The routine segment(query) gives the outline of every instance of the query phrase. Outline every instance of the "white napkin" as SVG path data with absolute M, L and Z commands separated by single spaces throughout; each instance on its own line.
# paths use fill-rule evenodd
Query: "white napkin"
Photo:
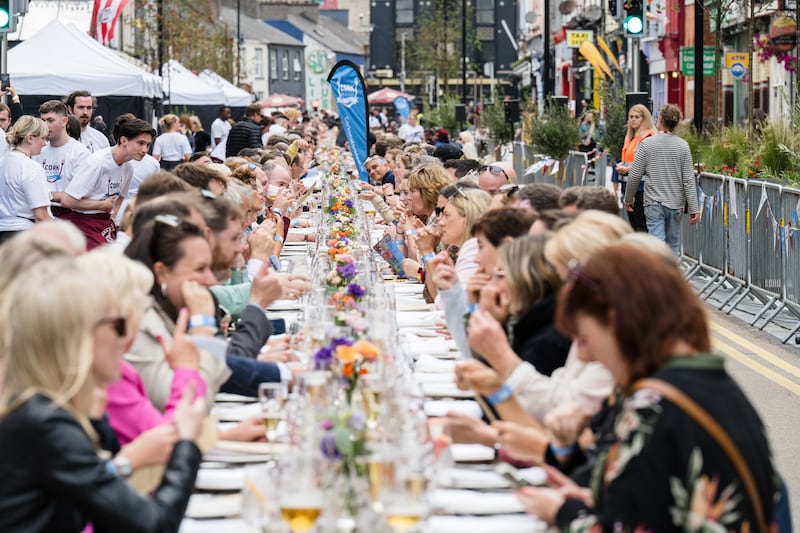
M 462 414 L 477 418 L 481 418 L 482 412 L 478 403 L 473 400 L 429 400 L 424 402 L 424 411 L 428 417 L 441 417 L 445 416 L 450 412 Z
M 415 381 L 419 384 L 447 384 L 455 381 L 455 373 L 453 372 L 448 373 L 438 372 L 427 373 L 419 372 L 415 372 L 414 377 Z
M 218 495 L 204 494 L 193 494 L 190 498 L 185 514 L 186 517 L 193 518 L 221 518 L 239 515 L 241 508 L 241 494 Z
M 484 490 L 489 489 L 506 489 L 511 487 L 510 482 L 492 470 L 479 470 L 467 468 L 450 468 L 441 472 L 437 478 L 437 482 L 438 486 L 443 488 L 474 489 Z M 544 469 L 536 467 L 519 470 L 522 477 L 535 485 L 540 485 L 544 483 L 546 476 Z
M 505 533 L 527 533 L 542 532 L 547 530 L 547 525 L 531 515 L 499 515 L 486 517 L 466 516 L 434 516 L 429 518 L 427 522 L 427 533 L 482 533 L 498 531 Z
M 413 355 L 428 354 L 434 356 L 447 356 L 450 350 L 446 342 L 441 336 L 437 336 L 420 341 L 419 337 L 413 336 L 408 336 L 410 340 L 403 342 L 404 347 L 409 354 Z
M 257 398 L 251 397 L 236 394 L 220 392 L 215 395 L 215 402 L 234 403 L 252 403 L 257 401 Z
M 251 404 L 228 404 L 216 405 L 212 407 L 211 412 L 212 415 L 217 416 L 220 421 L 227 421 L 238 422 L 261 414 L 261 409 L 259 403 L 253 403 Z
M 397 305 L 416 305 L 425 304 L 424 299 L 420 296 L 403 295 L 399 295 L 395 297 L 395 301 Z
M 189 518 L 185 518 L 182 522 L 178 533 L 218 533 L 222 531 L 226 533 L 252 533 L 252 530 L 244 520 L 238 519 L 225 519 L 197 520 Z
M 492 448 L 478 444 L 451 444 L 450 449 L 454 462 L 467 462 L 492 461 L 495 457 L 495 450 Z
M 397 312 L 397 321 L 398 327 L 432 328 L 436 327 L 436 323 L 440 318 L 440 314 L 436 312 L 425 311 L 420 312 L 407 311 Z
M 424 395 L 428 397 L 439 398 L 470 398 L 474 397 L 474 392 L 470 390 L 461 390 L 453 383 L 426 383 L 421 386 Z
M 267 311 L 275 311 L 298 310 L 301 308 L 301 301 L 297 299 L 292 300 L 288 299 L 275 300 L 269 307 Z
M 395 283 L 394 290 L 396 295 L 422 295 L 425 286 L 420 283 L 414 283 L 408 282 L 406 283 Z
M 296 234 L 307 235 L 314 234 L 317 232 L 317 228 L 313 227 L 309 227 L 305 228 L 291 228 L 288 230 L 288 234 Z
M 429 501 L 433 511 L 443 514 L 484 515 L 519 513 L 525 512 L 524 508 L 515 495 L 509 492 L 498 493 L 451 489 L 441 489 L 430 492 Z M 490 530 L 499 531 L 500 529 L 494 527 Z
M 201 468 L 198 471 L 195 486 L 199 490 L 239 490 L 243 487 L 244 481 L 244 468 L 226 468 L 222 469 L 216 468 Z
M 425 351 L 418 359 L 415 364 L 415 369 L 417 372 L 430 373 L 449 373 L 451 374 L 455 372 L 455 362 L 451 360 L 441 360 L 433 356 L 437 354 L 430 351 Z M 434 345 L 436 340 L 442 340 L 440 339 L 434 339 L 429 343 L 418 343 L 421 344 L 429 344 Z M 412 355 L 414 352 L 409 350 Z

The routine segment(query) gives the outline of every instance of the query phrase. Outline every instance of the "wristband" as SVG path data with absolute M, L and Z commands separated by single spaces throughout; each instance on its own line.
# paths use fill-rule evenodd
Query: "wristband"
M 412 228 L 412 229 L 407 230 L 406 233 L 407 234 L 412 236 L 417 234 L 417 230 Z
M 216 321 L 214 317 L 209 315 L 201 315 L 192 315 L 189 319 L 188 325 L 188 329 L 192 329 L 204 327 L 209 327 L 217 329 L 217 325 Z
M 272 212 L 282 217 L 283 215 L 283 211 L 279 208 L 274 208 L 273 207 Z
M 559 447 L 555 446 L 551 443 L 549 446 L 553 454 L 558 457 L 562 457 L 570 455 L 577 450 L 577 445 L 574 443 L 569 446 L 563 447 Z
M 479 303 L 472 303 L 467 306 L 467 310 L 469 314 L 473 314 L 474 313 L 479 309 Z
M 294 228 L 296 228 L 300 226 L 300 219 L 296 219 L 292 221 L 291 226 Z
M 496 391 L 492 394 L 486 397 L 486 398 L 490 405 L 495 406 L 506 401 L 513 395 L 513 391 L 511 389 L 508 385 L 504 384 Z
M 422 259 L 423 265 L 425 265 L 436 256 L 433 252 L 429 252 L 425 254 L 424 254 L 421 259 Z
M 279 243 L 283 243 L 284 240 L 282 236 L 277 234 L 273 236 L 273 240 L 279 242 Z
M 394 242 L 399 246 L 403 246 L 405 245 L 405 241 L 401 239 L 399 240 L 395 240 Z

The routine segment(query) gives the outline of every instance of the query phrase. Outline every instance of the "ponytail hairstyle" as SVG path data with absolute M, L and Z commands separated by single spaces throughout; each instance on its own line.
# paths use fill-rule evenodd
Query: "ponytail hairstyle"
M 18 146 L 24 143 L 29 134 L 36 137 L 45 138 L 48 134 L 48 128 L 45 122 L 38 118 L 28 115 L 23 115 L 12 125 L 6 135 L 6 140 L 9 146 Z

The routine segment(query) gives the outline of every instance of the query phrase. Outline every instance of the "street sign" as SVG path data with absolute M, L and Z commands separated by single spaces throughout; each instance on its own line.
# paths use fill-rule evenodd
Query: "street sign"
M 693 77 L 695 74 L 694 51 L 694 47 L 690 46 L 683 46 L 680 48 L 681 72 L 684 77 Z M 715 72 L 715 63 L 716 51 L 713 46 L 703 46 L 703 76 L 713 76 Z
M 593 42 L 594 38 L 594 32 L 590 30 L 567 30 L 567 46 L 570 48 L 579 48 L 585 41 Z
M 730 72 L 734 79 L 742 79 L 746 74 L 749 62 L 749 53 L 729 53 L 726 54 L 726 67 Z

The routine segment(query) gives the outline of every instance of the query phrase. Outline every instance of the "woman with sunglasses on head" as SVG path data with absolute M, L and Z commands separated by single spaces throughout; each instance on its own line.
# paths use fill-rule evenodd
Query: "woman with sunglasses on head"
M 650 112 L 647 107 L 641 104 L 636 104 L 628 111 L 628 121 L 626 134 L 620 160 L 615 169 L 621 183 L 621 193 L 624 198 L 627 185 L 627 175 L 634 160 L 636 150 L 641 141 L 650 136 L 655 135 L 657 130 Z M 643 179 L 638 185 L 633 206 L 633 211 L 627 213 L 630 222 L 635 231 L 648 232 L 647 227 L 643 201 L 645 180 Z M 619 184 L 614 182 L 614 192 L 618 193 Z
M 523 488 L 518 494 L 528 511 L 566 531 L 776 531 L 773 512 L 779 487 L 764 426 L 745 394 L 725 370 L 723 357 L 710 353 L 711 343 L 704 306 L 674 263 L 629 243 L 619 243 L 597 252 L 574 270 L 559 296 L 558 325 L 573 336 L 584 359 L 600 362 L 609 370 L 619 391 L 621 406 L 614 425 L 615 441 L 600 455 L 595 468 L 591 490 L 581 488 L 566 478 L 556 477 L 551 488 Z M 621 278 L 617 273 L 624 268 L 630 274 Z
M 91 522 L 95 531 L 140 532 L 177 532 L 194 485 L 202 454 L 193 441 L 200 434 L 205 408 L 202 398 L 194 399 L 194 391 L 189 387 L 175 411 L 174 422 L 177 439 L 161 482 L 151 497 L 141 495 L 124 480 L 116 464 L 99 458 L 95 444 L 96 435 L 88 421 L 95 387 L 108 385 L 120 378 L 120 360 L 132 342 L 147 299 L 144 293 L 123 300 L 117 297 L 116 287 L 87 266 L 72 259 L 53 259 L 30 268 L 7 289 L 0 313 L 3 323 L 3 345 L 7 347 L 3 388 L 0 397 L 0 477 L 0 531 L 48 532 L 59 531 L 79 533 Z

